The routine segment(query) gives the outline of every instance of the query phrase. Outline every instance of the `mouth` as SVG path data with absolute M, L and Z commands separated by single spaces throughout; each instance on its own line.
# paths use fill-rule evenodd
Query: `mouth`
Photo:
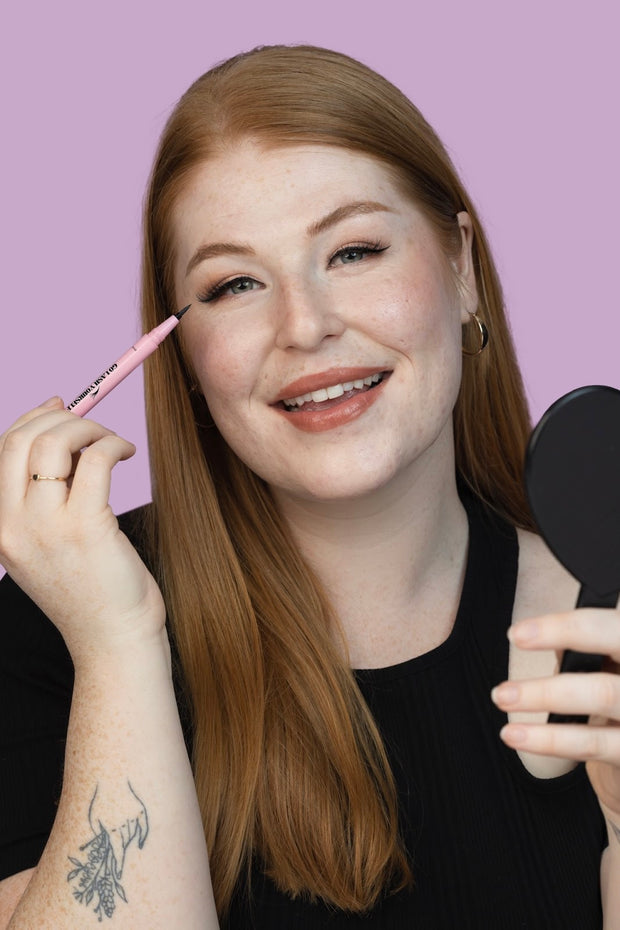
M 343 402 L 373 390 L 390 376 L 391 371 L 380 371 L 364 377 L 334 383 L 321 388 L 288 398 L 284 398 L 275 405 L 289 413 L 326 410 Z

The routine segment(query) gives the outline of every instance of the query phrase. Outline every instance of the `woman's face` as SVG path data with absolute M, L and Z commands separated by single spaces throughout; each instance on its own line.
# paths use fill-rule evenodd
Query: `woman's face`
M 470 259 L 470 228 L 468 215 L 459 213 L 463 244 L 461 254 L 449 263 L 423 214 L 398 189 L 386 168 L 373 158 L 336 147 L 316 145 L 267 148 L 247 140 L 197 170 L 176 205 L 174 220 L 177 305 L 193 304 L 178 332 L 218 429 L 232 449 L 277 492 L 314 500 L 347 499 L 367 494 L 418 468 L 433 468 L 452 445 L 451 414 L 459 389 L 461 365 L 461 327 L 477 304 Z M 454 285 L 458 276 L 470 294 Z

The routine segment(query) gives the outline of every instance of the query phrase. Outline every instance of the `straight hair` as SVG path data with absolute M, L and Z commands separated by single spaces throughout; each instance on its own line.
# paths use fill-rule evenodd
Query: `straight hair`
M 255 861 L 282 891 L 353 912 L 365 912 L 385 894 L 412 884 L 411 866 L 399 834 L 396 790 L 383 742 L 338 643 L 338 624 L 319 581 L 298 550 L 265 482 L 252 473 L 224 442 L 193 379 L 176 337 L 170 338 L 144 366 L 153 496 L 148 527 L 153 564 L 164 595 L 192 723 L 192 762 L 209 855 L 217 908 L 224 915 L 234 894 L 248 882 Z M 465 359 L 461 388 L 453 416 L 458 480 L 489 507 L 515 525 L 532 528 L 522 484 L 522 461 L 530 423 L 497 275 L 480 221 L 441 142 L 415 106 L 393 85 L 361 63 L 343 54 L 308 46 L 261 47 L 217 66 L 197 80 L 181 98 L 164 129 L 145 200 L 142 305 L 144 329 L 149 330 L 175 311 L 173 210 L 196 169 L 246 138 L 276 147 L 313 143 L 336 146 L 372 156 L 389 169 L 404 195 L 424 212 L 448 257 L 454 255 L 461 241 L 456 214 L 467 210 L 474 229 L 473 257 L 479 300 L 478 314 L 490 331 L 491 345 L 478 357 Z

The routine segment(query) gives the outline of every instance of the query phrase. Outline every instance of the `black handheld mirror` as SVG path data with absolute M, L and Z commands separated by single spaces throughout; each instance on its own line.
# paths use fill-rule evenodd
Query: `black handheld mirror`
M 542 537 L 555 556 L 582 585 L 576 607 L 616 607 L 620 590 L 620 391 L 607 386 L 585 386 L 564 395 L 547 410 L 530 437 L 525 464 L 525 484 L 532 514 Z M 560 671 L 600 671 L 604 656 L 584 654 L 568 650 L 564 654 Z M 549 722 L 585 722 L 585 716 L 550 714 Z

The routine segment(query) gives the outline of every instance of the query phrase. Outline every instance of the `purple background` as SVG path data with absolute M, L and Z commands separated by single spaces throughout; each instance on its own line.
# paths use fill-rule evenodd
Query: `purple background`
M 0 340 L 0 429 L 6 428 L 20 413 L 57 392 L 69 401 L 137 338 L 140 204 L 157 137 L 174 102 L 192 80 L 217 61 L 258 44 L 309 42 L 350 53 L 386 75 L 416 102 L 445 141 L 485 221 L 505 286 L 508 308 L 535 419 L 564 392 L 588 382 L 620 386 L 617 374 L 620 187 L 619 182 L 617 14 L 612 0 L 585 4 L 528 0 L 510 4 L 496 0 L 428 0 L 424 2 L 245 2 L 209 3 L 196 0 L 113 0 L 100 4 L 61 1 L 28 3 L 6 5 L 0 26 L 2 101 L 1 243 L 3 324 Z M 139 371 L 94 411 L 98 419 L 137 444 L 139 454 L 116 469 L 111 503 L 117 511 L 146 502 L 150 495 Z

